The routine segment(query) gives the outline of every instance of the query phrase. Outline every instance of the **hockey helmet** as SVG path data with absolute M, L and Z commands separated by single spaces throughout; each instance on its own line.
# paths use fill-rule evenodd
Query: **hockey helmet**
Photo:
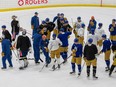
M 93 41 L 92 37 L 91 39 L 90 37 L 88 40 L 88 44 L 89 42 L 91 44 Z
M 56 34 L 54 34 L 52 36 L 54 40 L 56 38 Z
M 85 26 L 84 22 L 82 25 L 81 23 L 82 28 L 86 27 Z
M 80 15 L 79 17 L 77 17 L 78 20 L 82 20 L 81 19 Z
M 63 32 L 64 32 L 64 28 L 61 28 L 60 31 Z
M 106 38 L 107 37 L 105 33 L 104 35 L 103 33 L 102 38 Z
M 74 42 L 78 42 L 78 39 L 76 38 L 75 37 Z
M 46 23 L 43 19 L 42 24 L 46 24 Z
M 26 33 L 27 33 L 25 29 L 22 31 L 22 35 L 26 35 Z
M 45 21 L 48 22 L 49 22 L 49 18 L 46 18 Z
M 104 24 L 101 23 L 99 23 L 98 26 L 100 27 Z
M 6 27 L 6 25 L 2 25 L 1 28 L 5 29 Z

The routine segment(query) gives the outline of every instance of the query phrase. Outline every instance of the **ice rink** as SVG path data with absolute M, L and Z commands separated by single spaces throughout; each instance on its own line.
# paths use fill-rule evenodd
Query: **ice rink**
M 97 57 L 98 62 L 97 69 L 97 75 L 99 78 L 98 80 L 94 80 L 92 79 L 94 78 L 90 77 L 89 81 L 86 76 L 86 66 L 84 66 L 84 68 L 80 77 L 78 78 L 77 79 L 77 74 L 75 75 L 70 75 L 69 73 L 71 70 L 71 66 L 70 62 L 71 56 L 70 58 L 66 64 L 62 65 L 60 70 L 52 71 L 48 70 L 51 68 L 51 64 L 48 68 L 45 67 L 40 73 L 39 71 L 42 67 L 45 64 L 43 63 L 39 64 L 41 65 L 35 65 L 34 61 L 32 60 L 29 61 L 29 66 L 27 69 L 23 70 L 19 70 L 19 64 L 17 60 L 15 59 L 17 59 L 13 53 L 13 59 L 12 57 L 14 68 L 12 69 L 8 68 L 7 70 L 1 70 L 0 68 L 0 87 L 115 87 L 116 79 L 116 73 L 113 73 L 111 78 L 108 76 L 108 72 L 105 72 L 105 63 L 103 54 Z M 0 15 L 0 26 L 5 25 L 6 25 L 8 30 L 11 31 L 11 28 L 10 23 L 12 19 L 11 18 L 12 15 L 17 15 L 20 23 L 20 26 L 24 28 L 30 33 L 31 33 L 31 24 L 30 22 L 32 17 L 36 11 L 39 13 L 40 22 L 46 18 L 50 18 L 50 21 L 52 21 L 55 15 L 56 17 L 57 13 L 64 13 L 66 18 L 68 19 L 71 26 L 72 26 L 72 22 L 75 22 L 77 17 L 81 15 L 82 21 L 86 24 L 86 28 L 87 27 L 91 16 L 94 16 L 98 24 L 99 22 L 103 23 L 103 28 L 108 36 L 109 36 L 108 26 L 111 24 L 112 19 L 116 18 L 116 9 L 114 8 L 110 8 L 92 7 L 68 7 L 64 8 L 60 7 L 61 8 L 50 8 L 30 10 L 19 11 L 5 12 L 1 12 Z M 68 55 L 72 54 L 70 49 L 73 42 L 74 36 L 74 34 L 72 34 L 69 40 L 69 50 Z M 33 54 L 31 54 L 27 56 L 29 57 L 33 57 Z M 41 57 L 44 61 L 44 57 L 42 54 Z M 86 36 L 87 36 L 85 32 L 85 42 L 86 40 Z M 31 40 L 31 35 L 27 34 L 30 38 Z M 112 54 L 111 56 L 111 65 L 112 63 Z M 2 66 L 1 61 L 0 59 L 0 66 Z M 1 32 L 3 31 L 0 28 L 0 32 Z M 0 49 L 1 51 L 1 47 L 0 45 Z M 61 61 L 62 63 L 62 59 L 61 57 Z M 91 75 L 92 77 L 92 72 Z M 1 37 L 1 33 L 0 34 Z M 1 59 L 1 55 L 0 57 Z

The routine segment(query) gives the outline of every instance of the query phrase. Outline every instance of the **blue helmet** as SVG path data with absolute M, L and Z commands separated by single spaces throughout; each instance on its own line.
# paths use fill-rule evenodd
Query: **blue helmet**
M 106 34 L 104 34 L 103 33 L 102 38 L 107 38 Z
M 67 19 L 66 21 L 65 19 L 65 23 L 68 23 Z
M 74 42 L 78 42 L 78 39 L 76 38 L 75 37 Z
M 6 25 L 3 25 L 0 27 L 5 28 L 6 28 Z
M 116 22 L 116 19 L 112 19 L 112 21 Z
M 35 14 L 38 14 L 38 12 L 35 12 Z
M 101 23 L 99 23 L 98 26 L 100 27 L 104 24 Z
M 64 21 L 64 18 L 60 18 L 60 21 Z
M 94 41 L 93 40 L 92 38 L 89 38 L 88 41 L 90 44 Z
M 82 28 L 86 27 L 85 26 L 84 22 L 82 25 L 81 23 Z
M 48 22 L 49 22 L 49 18 L 46 18 L 45 21 Z
M 62 16 L 64 16 L 64 13 L 61 13 Z
M 80 16 L 76 18 L 80 20 L 82 18 Z
M 42 24 L 46 24 L 46 23 L 43 19 Z
M 63 32 L 64 32 L 64 28 L 61 28 L 60 31 Z
M 52 37 L 55 38 L 56 38 L 56 34 L 53 34 Z

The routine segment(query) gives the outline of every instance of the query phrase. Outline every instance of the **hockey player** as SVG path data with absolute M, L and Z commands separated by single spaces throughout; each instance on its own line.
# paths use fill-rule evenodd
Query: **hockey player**
M 72 72 L 69 73 L 71 74 L 75 73 L 75 63 L 78 67 L 78 75 L 82 74 L 81 73 L 81 68 L 82 54 L 82 44 L 79 44 L 79 40 L 77 39 L 78 38 L 74 39 L 74 44 L 73 44 L 71 49 L 72 51 L 72 58 L 71 62 L 72 68 Z
M 21 65 L 19 68 L 19 69 L 23 69 L 27 67 L 28 67 L 28 62 L 27 57 L 26 57 L 29 51 L 31 51 L 31 44 L 30 40 L 28 36 L 26 36 L 26 30 L 23 30 L 22 33 L 23 34 L 19 36 L 17 40 L 16 48 L 18 52 L 19 60 L 19 61 Z
M 97 77 L 96 76 L 97 62 L 97 60 L 95 56 L 96 53 L 97 55 L 98 51 L 96 45 L 92 44 L 93 40 L 94 39 L 89 38 L 91 39 L 88 39 L 88 43 L 89 44 L 85 45 L 84 50 L 84 57 L 86 61 L 87 69 L 87 77 L 91 76 L 90 75 L 90 70 L 91 64 L 93 67 L 93 78 L 99 78 Z
M 79 39 L 79 43 L 83 45 L 84 39 L 84 34 L 85 28 L 85 24 L 82 24 L 80 29 L 78 29 L 78 37 L 77 38 Z
M 57 20 L 58 22 L 58 20 L 61 16 L 61 14 L 59 13 L 56 14 L 58 15 L 53 18 L 53 22 L 54 24 Z
M 69 24 L 67 20 L 65 20 L 62 27 L 64 30 L 64 32 L 71 31 L 72 31 L 72 28 Z
M 12 42 L 11 37 L 11 35 L 7 29 L 6 31 L 6 25 L 2 25 L 2 34 L 5 35 L 5 38 L 10 40 L 10 42 Z
M 83 27 L 81 26 L 83 23 L 80 16 L 78 17 L 77 18 L 77 22 L 75 22 L 75 24 L 73 26 L 74 29 L 73 32 L 75 34 L 75 38 L 79 37 L 78 36 L 78 30 Z
M 109 27 L 110 37 L 111 41 L 116 41 L 116 19 L 112 19 L 112 24 L 109 25 Z
M 9 67 L 13 67 L 13 65 L 11 59 L 11 51 L 10 47 L 11 49 L 11 44 L 10 40 L 5 37 L 5 35 L 2 35 L 2 44 L 1 42 L 2 47 L 2 51 L 1 55 L 2 57 L 2 61 L 3 67 L 0 69 L 6 69 L 7 68 L 6 61 L 7 60 L 8 60 L 9 66 Z
M 56 61 L 57 59 L 58 68 L 60 68 L 60 49 L 59 49 L 62 44 L 62 43 L 57 37 L 55 33 L 54 35 L 53 33 L 52 38 L 49 43 L 48 46 L 48 47 L 50 54 L 52 66 L 52 69 L 55 70 L 55 59 Z M 55 58 L 56 56 L 56 59 Z
M 42 35 L 42 38 L 40 42 L 40 46 L 44 54 L 46 63 L 46 67 L 48 67 L 48 65 L 50 62 L 49 52 L 48 47 L 49 40 L 47 39 L 46 35 Z
M 93 28 L 95 33 L 96 25 L 96 21 L 94 24 L 94 21 L 90 20 L 89 24 L 87 29 L 89 34 L 91 34 L 93 32 L 91 31 Z
M 100 48 L 102 45 L 102 35 L 105 34 L 105 31 L 102 29 L 103 25 L 104 24 L 100 23 L 97 25 L 99 26 L 95 31 L 96 36 L 97 35 L 99 39 L 97 43 L 97 44 Z
M 51 33 L 53 30 L 55 26 L 56 25 L 52 22 L 50 22 L 49 18 L 46 18 L 45 20 L 47 28 L 47 39 L 50 40 L 51 34 Z
M 116 66 L 116 41 L 112 41 L 112 46 L 113 56 L 114 54 L 113 58 L 113 62 L 110 69 L 109 75 L 110 77 L 113 71 Z M 116 71 L 115 70 L 115 72 L 116 72 Z
M 33 31 L 32 35 L 33 35 L 38 32 L 37 31 L 37 30 L 39 26 L 39 21 L 38 12 L 35 12 L 35 14 L 31 19 L 31 27 Z
M 91 29 L 91 33 L 89 35 L 88 33 L 87 40 L 90 38 L 92 38 L 93 42 L 91 43 L 97 46 L 97 42 L 99 41 L 98 35 L 96 35 L 94 29 Z
M 102 35 L 103 43 L 103 47 L 101 51 L 100 50 L 99 54 L 104 53 L 105 55 L 104 59 L 106 63 L 106 67 L 107 66 L 105 71 L 109 71 L 110 69 L 110 61 L 111 47 L 111 43 L 109 39 L 108 40 L 106 34 L 104 34 Z
M 67 62 L 67 58 L 68 54 L 67 56 L 68 48 L 68 39 L 69 35 L 73 34 L 70 32 L 64 32 L 64 29 L 62 27 L 60 30 L 60 35 L 59 33 L 58 37 L 62 43 L 61 47 L 60 48 L 60 53 L 62 57 L 64 60 L 63 64 L 64 63 Z
M 42 24 L 40 24 L 39 29 L 40 31 L 41 29 L 41 34 L 44 35 L 48 36 L 46 35 L 48 34 L 47 31 L 47 25 L 45 21 L 43 19 Z
M 12 29 L 11 33 L 12 31 L 12 40 L 14 41 L 16 37 L 16 35 L 20 34 L 19 33 L 20 26 L 19 25 L 19 21 L 15 19 L 18 17 L 14 15 L 12 17 L 11 25 Z
M 40 54 L 40 42 L 42 38 L 41 30 L 39 29 L 36 31 L 39 33 L 35 33 L 32 38 L 33 40 L 33 48 L 34 52 L 35 64 L 39 64 Z

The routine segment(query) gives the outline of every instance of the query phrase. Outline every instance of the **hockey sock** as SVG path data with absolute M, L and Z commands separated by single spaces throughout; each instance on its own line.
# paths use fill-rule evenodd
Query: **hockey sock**
M 60 64 L 60 58 L 57 58 L 57 63 Z
M 90 74 L 90 66 L 87 66 L 87 76 L 91 75 Z
M 78 65 L 78 71 L 81 72 L 81 65 Z
M 54 65 L 55 65 L 55 58 L 51 58 L 51 64 Z
M 96 68 L 98 67 L 94 66 L 93 67 L 93 76 L 96 76 Z
M 75 63 L 71 63 L 72 67 L 72 71 L 75 72 Z
M 67 56 L 67 52 L 61 52 L 61 55 L 64 60 L 66 60 Z
M 112 65 L 110 71 L 109 75 L 111 75 L 115 67 L 116 66 Z
M 105 60 L 106 64 L 109 69 L 110 66 L 110 60 Z

